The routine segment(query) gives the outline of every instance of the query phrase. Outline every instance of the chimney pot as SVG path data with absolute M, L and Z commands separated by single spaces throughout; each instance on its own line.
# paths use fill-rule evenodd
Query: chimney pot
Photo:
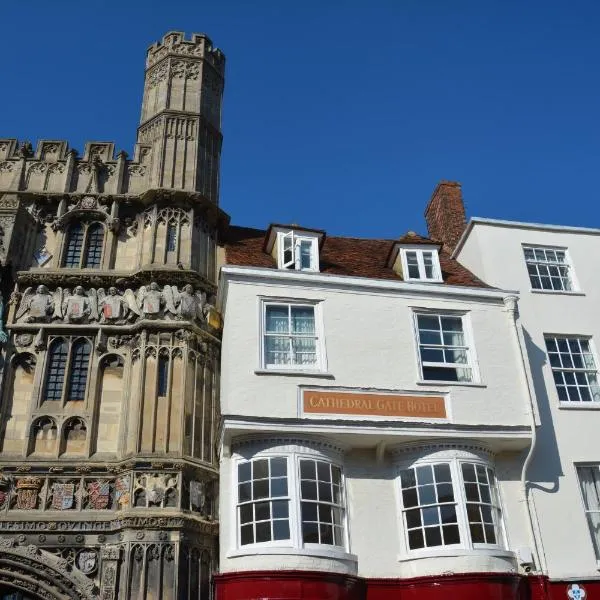
M 460 182 L 442 180 L 438 183 L 426 208 L 425 215 L 429 237 L 441 243 L 448 252 L 452 252 L 459 240 L 466 226 L 466 217 L 464 204 L 462 196 L 461 186 Z

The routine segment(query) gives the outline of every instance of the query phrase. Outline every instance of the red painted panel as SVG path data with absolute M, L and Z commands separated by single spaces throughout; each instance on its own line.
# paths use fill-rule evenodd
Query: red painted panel
M 255 572 L 235 572 L 216 576 L 216 600 L 455 600 L 569 600 L 567 593 L 570 582 L 550 581 L 545 577 L 535 576 L 528 577 L 512 574 L 481 573 L 444 575 L 406 579 L 369 579 L 329 573 L 298 571 L 259 571 Z M 600 600 L 600 581 L 587 581 L 583 579 L 577 583 L 585 588 L 587 600 Z

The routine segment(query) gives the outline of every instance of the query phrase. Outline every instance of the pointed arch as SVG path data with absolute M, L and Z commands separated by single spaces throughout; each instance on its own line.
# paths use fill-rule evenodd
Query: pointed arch
M 104 241 L 104 227 L 101 223 L 95 222 L 90 225 L 87 230 L 87 240 L 85 254 L 83 264 L 83 268 L 99 268 L 101 265 Z
M 58 338 L 52 341 L 48 350 L 47 367 L 44 388 L 42 398 L 43 401 L 60 401 L 62 397 L 64 385 L 66 367 L 68 358 L 68 343 L 62 338 Z
M 65 250 L 62 265 L 63 267 L 72 268 L 79 268 L 80 266 L 81 257 L 84 239 L 84 229 L 81 223 L 74 223 L 67 228 Z
M 68 401 L 84 401 L 88 377 L 91 349 L 91 343 L 86 338 L 81 338 L 76 340 L 73 344 L 71 352 L 71 363 L 69 371 L 68 384 L 66 399 Z

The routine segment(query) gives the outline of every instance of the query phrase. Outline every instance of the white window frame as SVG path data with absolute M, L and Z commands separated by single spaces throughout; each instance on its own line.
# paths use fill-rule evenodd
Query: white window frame
M 507 546 L 503 504 L 494 465 L 478 456 L 467 457 L 463 456 L 428 456 L 397 465 L 396 489 L 398 494 L 399 514 L 399 525 L 401 532 L 402 556 L 406 558 L 415 558 L 421 556 L 435 556 L 451 554 L 457 551 L 475 552 L 479 551 L 506 552 Z M 438 464 L 448 464 L 450 468 L 456 515 L 461 543 L 433 546 L 411 549 L 409 543 L 409 530 L 406 524 L 405 512 L 418 506 L 405 508 L 404 504 L 400 474 L 403 470 L 427 465 L 432 466 Z M 496 504 L 491 503 L 494 519 L 494 528 L 497 544 L 477 543 L 472 542 L 467 509 L 467 502 L 462 471 L 462 464 L 479 465 L 492 472 L 493 480 L 496 496 Z
M 287 232 L 277 231 L 277 246 L 278 268 L 283 269 L 291 269 L 299 271 L 304 271 L 319 272 L 319 250 L 318 246 L 319 240 L 319 236 L 306 233 L 299 233 L 292 230 Z M 310 266 L 303 268 L 301 262 L 301 245 L 308 242 L 311 246 L 310 251 Z M 285 248 L 289 241 L 292 251 L 292 257 L 290 261 L 285 262 Z
M 562 373 L 568 372 L 577 373 L 595 373 L 597 381 L 600 382 L 600 377 L 599 364 L 595 345 L 591 336 L 565 334 L 545 333 L 544 338 L 545 351 L 550 369 L 552 379 L 559 403 L 563 406 L 589 408 L 600 408 L 600 399 L 587 401 L 583 400 L 562 400 L 559 395 L 558 386 L 554 378 L 555 371 Z M 594 363 L 594 368 L 559 367 L 551 365 L 550 354 L 547 343 L 548 339 L 557 340 L 576 340 L 580 346 L 581 341 L 588 341 L 591 356 Z M 589 390 L 590 396 L 592 396 L 591 387 L 588 382 L 587 390 Z M 575 385 L 578 388 L 587 386 Z M 573 355 L 569 348 L 569 356 Z
M 412 312 L 414 339 L 417 357 L 418 371 L 419 382 L 435 385 L 435 384 L 442 385 L 446 383 L 457 385 L 468 385 L 481 383 L 479 368 L 474 342 L 474 338 L 470 319 L 468 313 L 464 312 L 415 308 Z M 462 322 L 463 334 L 465 342 L 465 349 L 467 356 L 467 363 L 437 363 L 426 361 L 422 361 L 420 349 L 421 344 L 418 320 L 419 315 L 427 316 L 448 317 L 460 318 Z M 423 366 L 427 367 L 454 368 L 468 368 L 471 372 L 471 379 L 467 381 L 424 379 Z M 445 345 L 440 345 L 441 349 L 445 348 Z M 432 346 L 428 344 L 422 344 L 425 346 Z
M 597 463 L 577 463 L 574 465 L 576 474 L 578 488 L 581 501 L 581 505 L 583 509 L 590 539 L 598 567 L 600 568 L 600 540 L 594 540 L 590 523 L 590 515 L 595 514 L 600 515 L 600 510 L 587 509 L 586 502 L 582 488 L 582 482 L 580 476 L 580 469 L 594 469 L 599 471 L 598 475 L 600 478 L 600 463 L 596 462 Z
M 253 553 L 260 554 L 264 549 L 273 548 L 290 548 L 297 551 L 308 550 L 329 553 L 338 553 L 347 554 L 349 550 L 348 515 L 347 485 L 344 470 L 344 465 L 340 462 L 326 456 L 304 452 L 300 449 L 296 450 L 270 449 L 261 451 L 247 457 L 239 457 L 232 460 L 233 475 L 232 480 L 232 491 L 231 495 L 232 503 L 233 526 L 232 530 L 235 550 L 245 553 Z M 289 502 L 289 518 L 290 540 L 275 540 L 241 545 L 241 525 L 238 507 L 238 468 L 241 464 L 270 458 L 285 458 L 287 462 L 287 476 L 288 492 L 286 498 Z M 343 513 L 341 521 L 343 540 L 343 545 L 312 543 L 303 543 L 302 538 L 302 511 L 300 464 L 301 460 L 308 460 L 326 463 L 341 470 L 341 508 Z M 271 501 L 270 497 L 264 501 Z
M 402 267 L 402 273 L 404 281 L 443 282 L 439 257 L 438 249 L 434 247 L 424 247 L 421 245 L 414 245 L 412 246 L 402 246 L 400 249 L 400 256 Z M 409 273 L 408 260 L 407 252 L 415 252 L 417 258 L 419 273 L 419 277 L 411 277 Z M 426 275 L 424 260 L 424 252 L 430 253 L 432 257 L 433 276 L 429 278 Z
M 261 370 L 291 372 L 295 371 L 308 372 L 325 372 L 327 368 L 324 343 L 324 332 L 321 306 L 322 302 L 310 300 L 292 299 L 262 298 L 260 302 L 260 322 L 259 365 Z M 267 307 L 272 305 L 281 306 L 295 306 L 308 308 L 312 308 L 314 312 L 315 342 L 316 360 L 314 364 L 308 365 L 297 364 L 279 365 L 273 365 L 267 364 L 265 353 L 266 347 L 265 343 L 266 333 L 266 317 Z
M 566 294 L 578 292 L 579 288 L 569 251 L 567 247 L 523 243 L 522 246 L 524 263 L 531 291 L 538 293 L 549 293 Z M 533 287 L 532 276 L 529 272 L 528 266 L 531 264 L 540 265 L 545 263 L 535 260 L 530 263 L 525 255 L 526 250 L 540 250 L 547 251 L 547 250 L 564 252 L 565 259 L 565 263 L 547 263 L 550 265 L 563 266 L 567 267 L 568 273 L 568 279 L 572 289 L 546 289 L 542 287 L 538 288 Z

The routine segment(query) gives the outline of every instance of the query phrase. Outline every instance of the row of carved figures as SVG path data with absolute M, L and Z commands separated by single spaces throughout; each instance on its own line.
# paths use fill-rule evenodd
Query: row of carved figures
M 142 318 L 172 318 L 182 320 L 204 320 L 208 311 L 212 308 L 212 304 L 208 303 L 206 293 L 195 289 L 187 283 L 180 292 L 176 285 L 165 285 L 161 290 L 155 281 L 148 286 L 141 286 L 137 293 L 128 288 L 122 293 L 115 287 L 109 287 L 107 291 L 103 288 L 84 290 L 83 286 L 76 286 L 73 291 L 67 288 L 57 288 L 53 293 L 44 285 L 39 285 L 35 291 L 29 286 L 22 295 L 15 291 L 11 299 L 12 303 L 20 302 L 14 319 L 30 323 L 58 320 L 67 323 L 78 323 L 96 321 L 115 324 Z

